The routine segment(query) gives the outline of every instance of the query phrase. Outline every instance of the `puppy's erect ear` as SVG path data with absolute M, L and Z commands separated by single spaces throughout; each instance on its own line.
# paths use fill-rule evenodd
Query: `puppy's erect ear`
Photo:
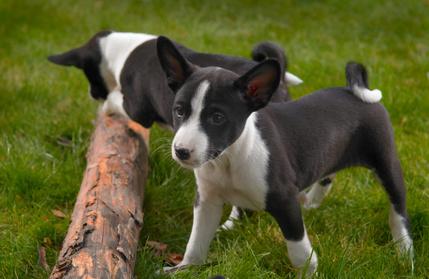
M 281 68 L 278 62 L 272 59 L 268 59 L 254 67 L 245 74 L 236 80 L 234 84 L 240 91 L 244 100 L 245 100 L 252 111 L 255 111 L 267 105 L 278 86 L 280 81 L 281 72 Z
M 82 52 L 81 48 L 76 48 L 61 54 L 48 56 L 48 60 L 56 64 L 64 66 L 74 66 L 82 70 L 83 66 Z
M 177 49 L 171 41 L 167 37 L 160 36 L 157 40 L 157 51 L 159 60 L 162 67 L 166 75 L 169 87 L 175 92 L 183 85 L 187 78 L 191 75 L 194 70 L 195 66 L 188 62 Z

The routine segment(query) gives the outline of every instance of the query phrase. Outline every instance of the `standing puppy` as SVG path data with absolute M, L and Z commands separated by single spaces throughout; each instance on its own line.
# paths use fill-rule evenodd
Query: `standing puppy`
M 56 64 L 64 66 L 74 66 L 83 71 L 89 83 L 91 96 L 95 99 L 103 100 L 103 111 L 107 113 L 115 113 L 127 116 L 149 129 L 155 121 L 169 129 L 173 126 L 171 113 L 174 96 L 159 62 L 156 49 L 156 42 L 157 36 L 149 34 L 106 31 L 101 31 L 93 36 L 90 40 L 83 45 L 60 54 L 49 56 L 49 60 Z M 286 101 L 290 99 L 288 86 L 302 83 L 300 79 L 287 71 L 287 60 L 283 49 L 276 44 L 268 42 L 263 42 L 256 45 L 252 51 L 252 60 L 226 55 L 197 52 L 177 43 L 173 43 L 185 57 L 200 67 L 215 66 L 225 68 L 239 74 L 243 74 L 256 65 L 258 61 L 262 61 L 268 58 L 275 59 L 281 64 L 283 76 L 272 101 Z M 231 212 L 230 217 L 222 227 L 227 229 L 233 227 L 233 221 L 241 216 L 239 208 L 234 208 Z
M 374 171 L 380 179 L 391 201 L 390 224 L 392 235 L 402 253 L 412 255 L 413 248 L 409 230 L 404 183 L 400 165 L 395 148 L 392 128 L 386 109 L 378 102 L 381 98 L 381 91 L 368 89 L 366 71 L 362 65 L 353 63 L 347 64 L 346 73 L 349 86 L 321 90 L 295 101 L 284 103 L 269 103 L 279 83 L 281 72 L 279 64 L 272 60 L 266 60 L 242 75 L 217 67 L 201 68 L 187 61 L 167 38 L 159 37 L 157 47 L 161 64 L 176 96 L 173 105 L 173 112 L 175 136 L 172 147 L 173 158 L 181 165 L 194 170 L 197 184 L 197 197 L 194 208 L 194 217 L 192 230 L 183 261 L 172 269 L 205 262 L 209 246 L 220 221 L 224 203 L 254 210 L 266 210 L 276 219 L 285 237 L 290 261 L 296 268 L 302 268 L 308 263 L 308 274 L 315 273 L 317 265 L 317 257 L 311 245 L 302 219 L 298 194 L 315 182 L 345 168 L 362 165 Z

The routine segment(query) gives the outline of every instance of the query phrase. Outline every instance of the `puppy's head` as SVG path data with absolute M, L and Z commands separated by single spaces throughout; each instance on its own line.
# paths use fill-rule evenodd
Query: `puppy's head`
M 171 41 L 164 37 L 158 37 L 157 49 L 160 62 L 165 73 L 170 87 L 175 94 L 175 98 L 173 106 L 173 119 L 175 134 L 172 146 L 172 157 L 183 166 L 190 168 L 197 168 L 206 162 L 219 156 L 225 149 L 236 141 L 241 134 L 249 114 L 266 106 L 279 84 L 281 72 L 278 62 L 271 60 L 267 60 L 257 65 L 242 76 L 222 68 L 214 67 L 201 68 L 192 64 L 183 57 Z
M 85 44 L 80 47 L 72 49 L 63 53 L 49 56 L 48 60 L 53 63 L 63 66 L 73 66 L 82 70 L 84 73 L 90 84 L 90 93 L 93 98 L 98 99 L 105 99 L 109 93 L 100 72 L 100 64 L 102 60 L 102 57 L 98 40 L 103 37 L 109 35 L 112 31 L 101 31 L 95 35 Z

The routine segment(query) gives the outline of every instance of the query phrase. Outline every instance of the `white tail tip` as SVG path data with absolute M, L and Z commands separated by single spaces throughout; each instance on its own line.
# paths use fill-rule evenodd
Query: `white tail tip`
M 356 85 L 354 86 L 353 87 L 353 91 L 354 95 L 361 99 L 363 102 L 370 103 L 374 103 L 379 102 L 382 98 L 382 93 L 380 90 L 376 89 L 371 90 L 366 88 L 360 87 Z
M 289 72 L 286 72 L 285 75 L 285 79 L 287 84 L 291 86 L 295 86 L 300 84 L 304 81 L 297 76 Z

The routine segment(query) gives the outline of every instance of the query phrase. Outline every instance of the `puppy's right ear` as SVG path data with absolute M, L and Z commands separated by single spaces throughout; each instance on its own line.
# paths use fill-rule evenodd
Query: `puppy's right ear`
M 82 70 L 83 66 L 82 52 L 81 48 L 76 48 L 69 51 L 65 52 L 61 54 L 48 56 L 48 60 L 52 62 L 53 63 L 64 66 L 74 66 Z
M 165 37 L 161 36 L 157 39 L 157 51 L 159 60 L 163 70 L 166 75 L 168 84 L 171 89 L 175 92 L 184 84 L 187 78 L 191 75 L 195 68 L 195 66 L 186 60 L 169 39 Z
M 254 67 L 234 82 L 234 86 L 239 89 L 242 97 L 252 111 L 255 111 L 260 109 L 267 105 L 278 86 L 280 81 L 281 68 L 277 60 L 267 59 Z

